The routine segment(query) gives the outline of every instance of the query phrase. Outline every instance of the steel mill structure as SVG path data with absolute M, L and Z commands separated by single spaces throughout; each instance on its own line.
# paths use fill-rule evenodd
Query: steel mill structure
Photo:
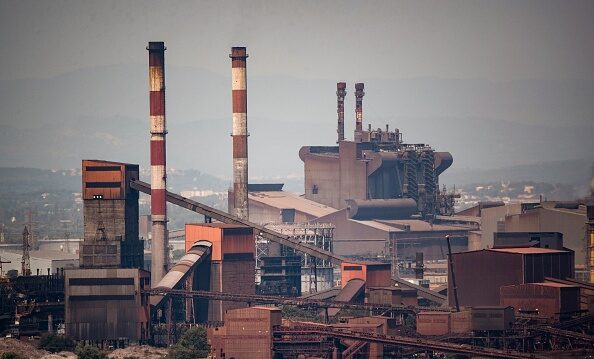
M 151 211 L 152 229 L 151 248 L 152 252 L 151 273 L 152 283 L 155 284 L 164 276 L 168 269 L 168 261 L 169 257 L 168 250 L 167 211 L 165 195 L 166 187 L 166 132 L 165 89 L 165 64 L 164 55 L 166 48 L 163 42 L 150 42 L 147 48 L 149 55 L 149 84 L 150 116 L 150 154 L 151 176 Z
M 374 358 L 405 358 L 459 354 L 503 358 L 537 358 L 541 353 L 552 357 L 560 351 L 582 357 L 593 355 L 594 285 L 575 280 L 575 251 L 564 247 L 562 233 L 544 233 L 540 227 L 529 232 L 517 230 L 497 233 L 489 249 L 471 250 L 470 232 L 487 232 L 478 214 L 451 216 L 453 197 L 439 190 L 439 176 L 454 162 L 451 153 L 434 151 L 429 145 L 404 143 L 399 130 L 363 128 L 364 83 L 355 83 L 355 130 L 351 141 L 344 136 L 344 111 L 347 83 L 337 82 L 337 146 L 303 146 L 298 153 L 304 164 L 305 196 L 284 192 L 281 184 L 248 184 L 246 47 L 231 47 L 233 179 L 228 213 L 166 190 L 165 43 L 151 41 L 147 47 L 149 55 L 150 143 L 151 183 L 140 181 L 139 165 L 101 160 L 82 160 L 82 196 L 85 234 L 78 253 L 80 268 L 56 267 L 56 275 L 41 273 L 37 264 L 28 266 L 30 236 L 23 232 L 22 277 L 0 279 L 0 330 L 18 335 L 36 335 L 65 325 L 65 334 L 82 342 L 111 347 L 144 342 L 170 347 L 186 329 L 199 325 L 207 327 L 211 357 L 271 358 L 275 357 Z M 168 264 L 167 203 L 204 215 L 206 223 L 186 223 L 184 231 L 185 254 L 177 263 Z M 139 192 L 151 196 L 151 272 L 144 270 L 144 242 L 139 239 Z M 453 283 L 442 288 L 430 287 L 426 275 L 430 268 L 441 268 L 453 278 L 455 272 L 459 304 L 453 310 Z M 578 216 L 587 209 L 586 236 L 583 248 L 594 253 L 594 207 L 581 203 L 569 213 Z M 450 264 L 443 263 L 445 237 L 451 237 Z M 402 257 L 417 256 L 415 267 L 402 268 Z M 256 286 L 257 262 L 261 262 L 263 289 Z M 529 216 L 530 209 L 522 207 L 520 215 Z M 580 217 L 580 234 L 584 235 L 584 220 Z M 476 210 L 490 212 L 487 205 Z M 550 213 L 562 212 L 555 206 Z M 415 278 L 403 276 L 414 272 Z
M 305 198 L 338 209 L 348 208 L 347 200 L 393 200 L 392 204 L 397 207 L 403 206 L 400 202 L 407 199 L 414 200 L 416 211 L 426 218 L 431 218 L 440 214 L 451 214 L 450 200 L 453 195 L 448 195 L 439 189 L 439 175 L 452 165 L 454 157 L 448 152 L 438 152 L 426 144 L 410 144 L 403 142 L 402 135 L 398 129 L 391 131 L 387 125 L 385 131 L 380 128 L 373 131 L 370 124 L 367 132 L 363 130 L 362 100 L 364 95 L 364 83 L 356 83 L 355 88 L 355 97 L 356 101 L 354 141 L 338 141 L 338 146 L 303 146 L 299 152 L 299 156 L 304 163 L 305 183 Z M 341 95 L 337 95 L 340 112 Z M 338 134 L 341 132 L 340 113 Z M 342 88 L 341 83 L 337 83 L 337 88 Z M 386 204 L 381 204 L 385 210 Z
M 245 219 L 249 219 L 248 204 L 248 146 L 247 141 L 248 137 L 247 122 L 247 74 L 246 61 L 248 56 L 245 47 L 233 47 L 230 56 L 232 60 L 232 98 L 233 120 L 232 132 L 233 142 L 233 183 L 234 213 L 238 218 Z

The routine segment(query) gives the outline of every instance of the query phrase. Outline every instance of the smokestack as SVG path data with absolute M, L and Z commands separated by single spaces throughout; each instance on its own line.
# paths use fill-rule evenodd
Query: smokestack
M 337 99 L 337 103 L 338 125 L 337 131 L 338 137 L 337 143 L 345 139 L 344 134 L 344 99 L 346 95 L 346 82 L 338 82 L 337 85 L 337 93 L 336 91 Z
M 355 138 L 355 142 L 361 142 L 361 137 L 363 117 L 362 108 L 362 101 L 364 94 L 364 83 L 356 83 L 355 86 L 356 108 L 355 109 L 356 117 Z
M 147 49 L 149 53 L 150 126 L 150 134 L 151 196 L 152 242 L 151 246 L 152 254 L 151 275 L 153 287 L 163 278 L 168 269 L 168 243 L 166 201 L 166 147 L 165 138 L 166 132 L 165 99 L 165 80 L 164 57 L 165 47 L 163 42 L 149 42 Z
M 233 119 L 232 139 L 233 143 L 233 174 L 234 214 L 241 219 L 249 219 L 248 204 L 248 148 L 247 139 L 248 135 L 247 128 L 247 77 L 246 60 L 248 56 L 245 47 L 232 47 L 230 57 L 232 60 L 232 97 Z

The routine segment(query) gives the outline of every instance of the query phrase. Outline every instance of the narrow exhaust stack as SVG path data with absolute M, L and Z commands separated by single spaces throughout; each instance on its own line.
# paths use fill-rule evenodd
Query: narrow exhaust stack
M 147 49 L 149 53 L 150 126 L 150 134 L 151 196 L 152 242 L 151 246 L 152 254 L 151 274 L 153 287 L 163 278 L 168 269 L 168 261 L 169 257 L 168 248 L 167 218 L 166 209 L 166 145 L 165 140 L 166 132 L 165 99 L 165 80 L 164 57 L 165 47 L 163 42 L 149 42 Z
M 338 137 L 337 143 L 345 139 L 344 134 L 344 101 L 346 94 L 346 82 L 338 82 L 337 85 L 337 89 L 336 93 L 337 97 L 337 103 L 338 125 L 337 131 Z
M 364 83 L 356 83 L 355 86 L 356 108 L 355 107 L 356 119 L 356 124 L 354 138 L 355 142 L 361 142 L 362 126 L 363 119 L 362 106 L 362 102 L 364 94 Z
M 233 174 L 234 214 L 241 219 L 249 219 L 248 202 L 248 148 L 247 139 L 248 135 L 247 126 L 247 77 L 246 60 L 248 56 L 245 47 L 232 47 L 230 57 L 232 60 L 232 96 L 233 118 L 232 140 L 233 142 Z

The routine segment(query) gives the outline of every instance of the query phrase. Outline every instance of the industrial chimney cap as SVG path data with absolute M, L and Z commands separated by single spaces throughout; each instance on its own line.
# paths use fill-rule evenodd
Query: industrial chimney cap
M 246 58 L 250 56 L 247 53 L 246 47 L 232 47 L 231 50 L 231 54 L 228 56 L 231 58 Z
M 148 46 L 145 48 L 150 51 L 152 50 L 157 51 L 161 50 L 162 51 L 166 50 L 166 48 L 164 44 L 164 42 L 149 42 Z

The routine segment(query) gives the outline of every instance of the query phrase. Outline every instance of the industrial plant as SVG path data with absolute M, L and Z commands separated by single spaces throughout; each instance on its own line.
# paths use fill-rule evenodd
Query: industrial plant
M 282 183 L 248 183 L 248 53 L 246 47 L 235 47 L 220 56 L 231 63 L 232 184 L 228 192 L 227 212 L 167 190 L 165 43 L 151 41 L 147 47 L 150 114 L 145 153 L 150 159 L 150 183 L 142 181 L 139 164 L 119 162 L 119 158 L 81 159 L 84 237 L 72 251 L 33 250 L 27 226 L 22 235 L 22 247 L 2 254 L 0 265 L 17 264 L 16 275 L 0 278 L 0 331 L 16 338 L 55 333 L 102 348 L 118 348 L 141 344 L 164 347 L 173 346 L 190 327 L 206 327 L 210 358 L 416 358 L 457 357 L 506 358 L 585 357 L 594 355 L 594 183 L 589 197 L 574 202 L 536 201 L 519 203 L 487 202 L 456 212 L 454 206 L 459 194 L 440 183 L 440 176 L 455 163 L 452 154 L 429 144 L 407 142 L 404 129 L 365 124 L 364 96 L 373 96 L 373 90 L 361 83 L 336 82 L 336 119 L 321 119 L 336 122 L 336 144 L 304 144 L 296 155 L 303 161 L 304 186 L 301 194 L 285 191 Z M 199 214 L 205 220 L 174 229 L 169 228 L 168 204 Z M 345 100 L 351 91 L 355 104 L 353 137 L 345 135 Z M 141 194 L 150 195 L 150 217 L 138 210 Z M 173 255 L 174 243 L 183 255 Z

